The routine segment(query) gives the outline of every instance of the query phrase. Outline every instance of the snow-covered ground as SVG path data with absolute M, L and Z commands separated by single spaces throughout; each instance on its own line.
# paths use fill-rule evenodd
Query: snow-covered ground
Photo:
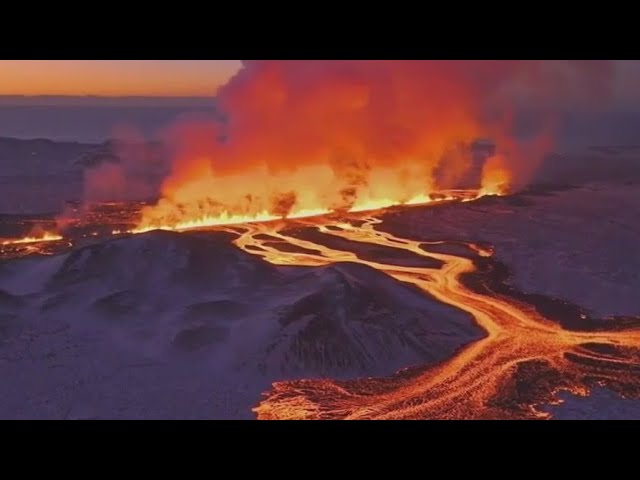
M 524 292 L 544 294 L 565 299 L 586 308 L 597 316 L 620 315 L 640 315 L 640 248 L 640 183 L 624 184 L 601 184 L 588 184 L 580 188 L 555 192 L 547 195 L 525 195 L 514 198 L 507 197 L 463 204 L 437 206 L 433 208 L 414 208 L 390 216 L 381 227 L 400 232 L 412 238 L 484 241 L 494 246 L 496 257 L 506 263 L 513 272 L 512 283 Z
M 339 378 L 388 375 L 405 366 L 424 364 L 450 357 L 457 348 L 483 335 L 467 314 L 437 302 L 369 267 L 348 263 L 317 268 L 276 267 L 231 245 L 227 234 L 152 232 L 85 247 L 63 255 L 7 261 L 0 264 L 0 375 L 4 384 L 0 397 L 0 418 L 252 418 L 251 409 L 273 380 L 326 377 Z
M 561 404 L 549 406 L 541 409 L 552 414 L 554 419 L 559 420 L 640 420 L 640 400 L 626 399 L 607 389 L 603 388 L 595 388 L 589 396 L 583 397 L 569 394 L 565 392 L 558 395 L 562 402 Z

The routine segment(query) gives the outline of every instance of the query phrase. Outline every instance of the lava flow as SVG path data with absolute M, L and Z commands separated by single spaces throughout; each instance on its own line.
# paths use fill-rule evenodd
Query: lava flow
M 290 230 L 292 225 L 249 224 L 228 229 L 239 234 L 236 245 L 250 253 L 260 255 L 273 264 L 315 266 L 338 262 L 357 262 L 380 270 L 400 281 L 415 285 L 440 301 L 470 313 L 487 334 L 483 339 L 467 346 L 450 360 L 400 373 L 390 378 L 344 381 L 322 380 L 305 380 L 277 382 L 255 410 L 259 419 L 436 419 L 547 418 L 548 414 L 536 408 L 540 404 L 557 402 L 556 393 L 562 389 L 585 395 L 594 384 L 606 385 L 624 395 L 640 396 L 640 377 L 636 374 L 640 364 L 640 331 L 569 331 L 537 313 L 534 307 L 497 296 L 482 295 L 465 286 L 460 278 L 476 270 L 472 259 L 428 251 L 431 243 L 401 238 L 375 228 L 383 222 L 379 218 L 369 217 L 359 226 L 344 220 L 316 222 L 308 220 L 302 225 L 313 226 L 323 233 L 356 242 L 374 244 L 401 250 L 410 255 L 436 258 L 445 264 L 439 269 L 401 266 L 360 259 L 355 252 L 339 250 L 298 238 Z M 491 256 L 492 252 L 481 246 L 466 244 L 478 256 Z M 298 247 L 295 253 L 277 248 L 278 242 Z
M 0 241 L 0 259 L 18 258 L 33 255 L 50 255 L 69 248 L 72 245 L 68 242 L 60 235 L 48 232 L 45 232 L 39 235 L 34 234 L 20 238 L 10 239 Z
M 47 232 L 40 236 L 29 236 L 21 238 L 9 240 L 5 240 L 0 243 L 2 245 L 7 245 L 26 244 L 46 242 L 57 241 L 64 239 L 59 235 L 50 233 Z

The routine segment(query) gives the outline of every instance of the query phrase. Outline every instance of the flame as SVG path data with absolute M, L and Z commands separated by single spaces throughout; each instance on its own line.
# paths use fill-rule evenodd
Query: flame
M 174 230 L 178 231 L 222 225 L 230 225 L 261 222 L 268 222 L 283 219 L 283 217 L 273 215 L 265 211 L 261 212 L 256 215 L 236 215 L 225 211 L 220 216 L 208 216 L 180 222 L 174 224 L 156 225 L 149 225 L 133 229 L 130 233 L 142 233 L 153 230 Z M 305 209 L 293 213 L 285 218 L 304 218 L 323 215 L 331 212 L 327 210 L 317 209 Z M 113 234 L 119 234 L 124 232 L 114 230 Z
M 138 234 L 154 230 L 181 231 L 219 226 L 223 226 L 270 222 L 279 220 L 308 218 L 325 216 L 336 212 L 336 210 L 319 208 L 313 209 L 304 209 L 296 210 L 286 215 L 275 215 L 265 210 L 253 215 L 234 214 L 226 211 L 217 216 L 213 215 L 162 223 L 153 222 L 147 223 L 142 223 L 137 227 L 129 231 L 113 230 L 111 235 L 118 235 L 128 233 Z M 422 194 L 414 196 L 406 201 L 396 201 L 389 199 L 376 199 L 358 202 L 352 207 L 342 211 L 352 213 L 369 212 L 402 205 L 409 206 L 425 205 L 447 201 L 471 201 L 486 195 L 503 195 L 503 192 L 486 193 L 481 190 L 457 190 L 447 193 L 443 192 L 436 195 L 428 195 Z
M 332 212 L 361 212 L 403 205 L 416 205 L 458 199 L 475 198 L 479 196 L 479 189 L 458 190 L 451 193 L 439 192 L 425 172 L 411 174 L 412 169 L 401 165 L 396 168 L 380 168 L 366 173 L 367 177 L 360 185 L 348 186 L 347 180 L 326 165 L 301 166 L 288 171 L 272 173 L 266 166 L 234 175 L 216 174 L 210 169 L 210 160 L 193 161 L 199 165 L 190 170 L 179 170 L 165 182 L 164 193 L 157 204 L 144 207 L 141 213 L 141 221 L 133 231 L 137 233 L 157 229 L 181 230 L 214 226 L 299 218 L 322 215 Z
M 26 244 L 55 241 L 63 240 L 62 236 L 52 233 L 46 232 L 41 236 L 29 236 L 17 239 L 7 240 L 1 242 L 1 245 Z
M 496 155 L 490 158 L 489 158 L 484 167 L 482 178 L 482 186 L 479 193 L 480 196 L 491 195 L 496 195 L 498 196 L 507 194 L 512 180 L 512 175 L 507 167 L 504 157 L 500 155 Z

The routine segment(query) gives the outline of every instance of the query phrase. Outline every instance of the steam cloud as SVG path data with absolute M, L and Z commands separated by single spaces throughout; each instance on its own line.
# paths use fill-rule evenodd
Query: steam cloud
M 84 174 L 83 199 L 86 206 L 101 202 L 146 200 L 158 195 L 159 179 L 166 169 L 166 161 L 162 156 L 160 149 L 146 141 L 144 137 L 134 127 L 122 126 L 114 130 L 114 137 L 109 152 L 105 154 L 107 159 L 86 170 Z

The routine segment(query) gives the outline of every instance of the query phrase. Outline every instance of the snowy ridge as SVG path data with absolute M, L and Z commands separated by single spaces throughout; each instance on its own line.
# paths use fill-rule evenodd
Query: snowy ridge
M 10 361 L 0 361 L 0 374 L 13 388 L 9 398 L 0 399 L 0 418 L 15 416 L 56 418 L 73 398 L 83 398 L 81 408 L 100 418 L 142 417 L 147 418 L 232 418 L 250 416 L 250 408 L 273 380 L 330 376 L 340 378 L 387 374 L 407 366 L 441 360 L 481 334 L 466 314 L 434 301 L 378 271 L 362 265 L 346 263 L 315 268 L 276 267 L 233 246 L 228 234 L 205 232 L 176 233 L 156 231 L 88 246 L 60 256 L 5 262 L 0 268 L 0 356 Z M 23 372 L 30 378 L 48 378 L 44 383 L 78 381 L 80 392 L 62 394 L 55 386 L 25 382 Z M 212 406 L 207 400 L 223 391 L 228 401 Z M 39 402 L 58 407 L 49 412 Z M 148 411 L 134 413 L 135 405 Z

